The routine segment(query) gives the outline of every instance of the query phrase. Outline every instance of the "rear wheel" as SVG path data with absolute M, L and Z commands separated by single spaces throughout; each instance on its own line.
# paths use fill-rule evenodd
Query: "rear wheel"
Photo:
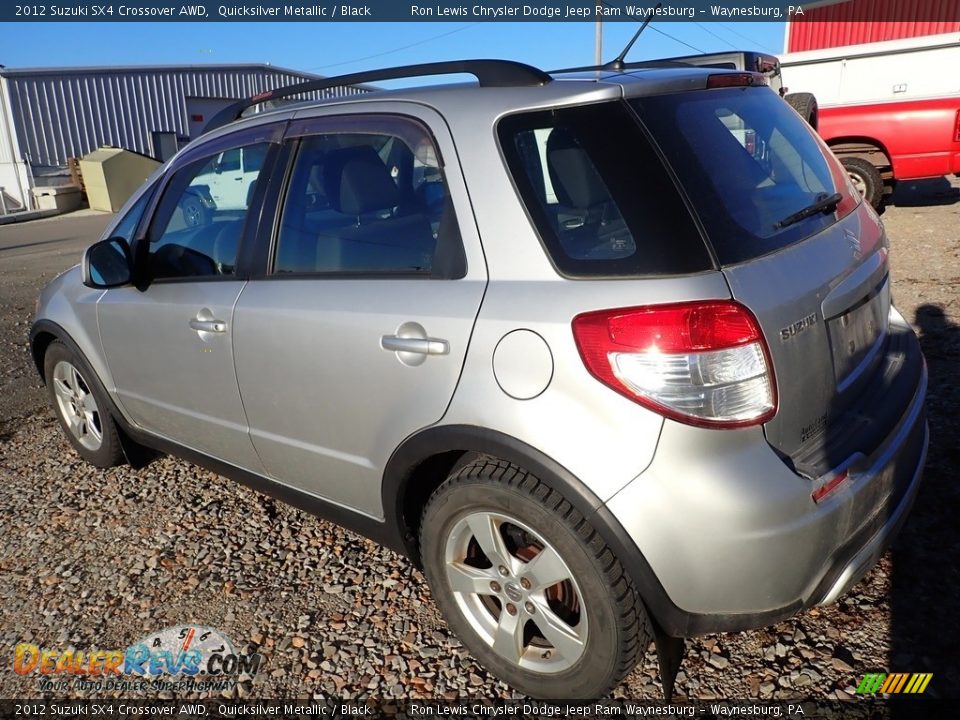
M 82 458 L 95 466 L 105 468 L 121 464 L 125 459 L 117 429 L 108 409 L 104 392 L 93 372 L 79 356 L 59 341 L 53 341 L 45 353 L 44 369 L 48 392 L 58 419 L 70 443 Z
M 636 664 L 651 641 L 650 624 L 636 589 L 602 538 L 561 495 L 533 476 L 504 461 L 485 458 L 459 469 L 433 494 L 422 516 L 421 543 L 424 567 L 438 603 L 451 628 L 481 663 L 510 685 L 531 696 L 549 698 L 594 698 L 608 693 Z
M 863 158 L 851 156 L 841 156 L 840 159 L 853 184 L 864 199 L 875 208 L 880 208 L 884 190 L 883 181 L 879 171 L 873 164 Z

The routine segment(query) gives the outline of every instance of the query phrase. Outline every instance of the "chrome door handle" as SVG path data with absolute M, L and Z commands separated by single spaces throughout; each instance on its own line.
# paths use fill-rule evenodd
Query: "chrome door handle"
M 446 340 L 433 338 L 420 338 L 402 337 L 394 335 L 386 335 L 381 337 L 381 347 L 385 350 L 397 352 L 403 352 L 427 355 L 444 355 L 449 354 L 449 344 Z
M 226 333 L 227 325 L 225 322 L 217 320 L 203 320 L 195 318 L 189 321 L 190 327 L 194 330 L 203 332 L 220 333 Z

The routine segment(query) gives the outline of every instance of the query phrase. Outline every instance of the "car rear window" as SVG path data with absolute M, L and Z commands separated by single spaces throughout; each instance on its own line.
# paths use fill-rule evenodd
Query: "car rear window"
M 853 209 L 858 201 L 838 163 L 828 156 L 808 125 L 770 89 L 760 87 L 715 89 L 637 98 L 630 102 L 664 154 L 692 202 L 721 264 L 734 264 L 773 252 L 824 230 Z M 818 212 L 782 226 L 782 221 L 815 202 L 838 192 L 844 197 L 835 210 Z
M 517 189 L 553 263 L 562 274 L 575 277 L 669 275 L 692 273 L 712 269 L 712 259 L 676 186 L 627 105 L 620 101 L 512 115 L 501 120 L 498 126 L 500 145 Z

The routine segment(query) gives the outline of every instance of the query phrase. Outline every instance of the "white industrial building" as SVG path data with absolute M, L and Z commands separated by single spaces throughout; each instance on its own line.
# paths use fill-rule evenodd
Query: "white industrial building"
M 264 64 L 182 65 L 115 67 L 60 67 L 0 70 L 0 213 L 32 208 L 32 187 L 69 183 L 68 159 L 79 158 L 105 144 L 126 149 L 161 160 L 169 159 L 183 144 L 199 135 L 208 121 L 229 102 L 319 76 Z M 314 98 L 361 93 L 364 87 L 352 86 L 311 93 Z

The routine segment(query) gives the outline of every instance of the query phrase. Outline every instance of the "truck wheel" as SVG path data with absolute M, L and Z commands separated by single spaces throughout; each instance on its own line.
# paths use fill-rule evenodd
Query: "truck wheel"
M 191 228 L 198 227 L 207 223 L 207 212 L 199 198 L 192 194 L 188 194 L 181 200 L 180 205 L 185 225 Z
M 794 108 L 808 123 L 815 131 L 818 127 L 818 104 L 814 95 L 810 93 L 793 93 L 784 96 L 784 100 Z
M 639 662 L 651 640 L 651 627 L 637 590 L 619 562 L 590 523 L 563 496 L 514 464 L 485 456 L 453 473 L 431 498 L 424 511 L 420 535 L 423 564 L 434 597 L 452 630 L 486 668 L 521 692 L 534 697 L 557 699 L 596 698 L 605 695 Z
M 875 208 L 879 210 L 883 196 L 883 181 L 877 168 L 870 162 L 861 158 L 849 156 L 840 158 L 842 164 L 847 171 L 853 184 L 864 199 Z

